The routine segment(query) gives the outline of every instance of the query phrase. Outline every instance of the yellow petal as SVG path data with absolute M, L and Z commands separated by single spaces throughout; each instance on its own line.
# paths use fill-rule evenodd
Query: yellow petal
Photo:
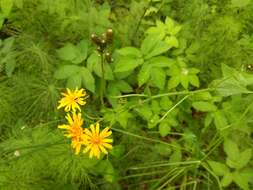
M 86 128 L 84 130 L 86 135 L 87 135 L 91 137 L 93 136 L 90 130 Z
M 108 152 L 101 144 L 99 147 L 101 151 L 105 154 L 108 154 Z
M 92 124 L 91 123 L 90 127 L 92 134 L 92 135 L 96 134 L 94 125 Z
M 99 123 L 98 122 L 96 125 L 96 133 L 98 136 L 100 129 Z
M 112 149 L 112 145 L 108 143 L 102 143 L 103 146 L 109 149 Z
M 113 141 L 113 139 L 109 139 L 107 138 L 108 139 L 104 139 L 101 141 L 106 143 L 107 142 L 108 143 L 112 143 Z

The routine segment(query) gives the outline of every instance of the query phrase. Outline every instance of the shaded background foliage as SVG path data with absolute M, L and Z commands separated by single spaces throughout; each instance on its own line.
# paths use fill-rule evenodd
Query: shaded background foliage
M 194 0 L 190 1 L 184 0 L 110 0 L 106 1 L 78 0 L 0 0 L 1 13 L 0 52 L 1 56 L 0 67 L 0 189 L 13 190 L 63 189 L 67 190 L 86 189 L 222 189 L 251 189 L 253 180 L 252 156 L 252 117 L 253 107 L 252 103 L 253 65 L 253 3 L 249 0 Z M 85 109 L 85 126 L 97 119 L 103 119 L 103 124 L 114 128 L 114 148 L 107 158 L 100 160 L 89 160 L 85 154 L 74 155 L 68 142 L 57 128 L 63 113 L 56 110 L 60 92 L 66 88 L 76 86 L 88 89 L 89 98 Z M 106 64 L 105 75 L 106 82 L 105 101 L 106 108 L 101 105 L 99 97 L 101 78 L 100 58 L 96 52 L 96 48 L 90 39 L 92 33 L 100 35 L 111 27 L 114 32 L 114 41 L 108 49 L 112 54 L 114 61 Z M 163 39 L 151 35 L 154 31 L 165 34 Z

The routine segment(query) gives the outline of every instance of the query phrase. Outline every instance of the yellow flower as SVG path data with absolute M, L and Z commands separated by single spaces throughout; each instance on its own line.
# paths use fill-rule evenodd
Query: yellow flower
M 113 141 L 113 140 L 108 138 L 112 133 L 108 127 L 107 127 L 101 131 L 103 132 L 100 133 L 100 127 L 98 122 L 96 125 L 96 128 L 93 124 L 89 126 L 91 130 L 90 130 L 86 128 L 84 131 L 84 132 L 86 136 L 86 141 L 85 143 L 86 147 L 84 150 L 85 153 L 89 151 L 90 151 L 89 156 L 91 158 L 94 156 L 98 158 L 100 158 L 100 155 L 102 151 L 104 154 L 108 154 L 108 151 L 105 149 L 112 149 L 112 145 L 110 143 L 114 142 Z
M 83 121 L 83 120 L 81 117 L 81 113 L 76 114 L 75 112 L 72 113 L 73 117 L 71 117 L 68 113 L 66 117 L 66 118 L 69 124 L 58 125 L 60 126 L 57 127 L 61 129 L 66 129 L 66 132 L 64 136 L 68 137 L 66 138 L 71 138 L 71 145 L 74 150 L 75 148 L 75 154 L 79 154 L 81 149 L 81 146 L 86 142 L 84 132 L 82 127 Z
M 83 89 L 79 89 L 81 90 L 76 89 L 72 91 L 71 90 L 67 88 L 67 93 L 60 93 L 64 96 L 59 102 L 59 106 L 56 108 L 59 109 L 65 107 L 64 111 L 65 110 L 67 112 L 71 110 L 71 108 L 74 112 L 76 109 L 77 108 L 80 112 L 81 110 L 79 105 L 85 105 L 86 103 L 83 98 L 86 94 L 85 90 Z

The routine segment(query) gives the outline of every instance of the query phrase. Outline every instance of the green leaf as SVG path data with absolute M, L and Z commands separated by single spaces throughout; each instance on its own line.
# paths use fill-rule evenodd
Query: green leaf
M 121 145 L 116 145 L 114 146 L 113 147 L 113 148 L 109 153 L 114 156 L 114 157 L 119 158 L 122 156 L 123 156 L 123 155 L 125 151 L 125 146 Z
M 171 148 L 168 146 L 164 144 L 156 144 L 155 143 L 154 148 L 155 153 L 159 153 L 157 154 L 164 156 L 169 157 L 171 153 Z
M 131 57 L 132 58 L 141 58 L 142 56 L 142 55 L 139 49 L 132 47 L 125 47 L 123 48 L 122 48 L 118 50 L 117 49 L 117 53 L 123 56 Z
M 108 160 L 102 160 L 98 163 L 100 164 L 97 164 L 94 170 L 98 173 L 104 176 L 104 179 L 109 182 L 113 182 L 115 179 L 115 172 L 113 167 L 110 161 Z
M 70 76 L 67 81 L 67 87 L 71 89 L 73 89 L 80 88 L 81 86 L 82 80 L 82 76 L 80 74 L 76 74 L 71 76 Z
M 23 7 L 23 0 L 15 0 L 14 2 L 17 8 L 18 7 L 20 9 L 24 8 Z
M 222 111 L 219 110 L 215 112 L 214 115 L 214 122 L 217 129 L 221 129 L 227 126 L 228 124 L 226 117 Z
M 55 72 L 54 77 L 57 79 L 64 79 L 68 78 L 73 75 L 74 75 L 79 72 L 80 68 L 79 66 L 73 65 L 65 65 L 61 67 Z
M 189 75 L 189 81 L 193 86 L 198 87 L 199 87 L 199 78 L 195 75 Z
M 178 76 L 173 76 L 169 79 L 168 84 L 168 89 L 170 89 L 174 88 L 178 86 L 180 82 L 180 77 Z
M 175 48 L 179 47 L 179 43 L 176 37 L 174 36 L 169 36 L 165 38 L 165 42 L 171 47 L 169 48 L 175 47 Z
M 164 53 L 171 47 L 165 42 L 160 40 L 158 36 L 150 35 L 148 35 L 143 41 L 141 47 L 141 51 L 144 56 L 145 59 L 148 59 L 155 56 L 160 55 L 163 53 Z
M 224 187 L 226 187 L 230 185 L 232 183 L 233 179 L 233 174 L 228 172 L 229 173 L 226 173 L 223 177 L 221 181 L 221 185 Z
M 11 77 L 16 65 L 16 63 L 15 59 L 9 59 L 7 63 L 6 61 L 5 67 L 5 71 L 7 76 L 10 77 Z
M 157 67 L 161 68 L 170 67 L 174 64 L 175 64 L 175 60 L 169 58 L 164 56 L 155 56 L 157 57 L 153 57 L 148 60 L 148 64 L 153 67 Z
M 149 80 L 151 72 L 151 66 L 147 64 L 144 64 L 141 68 L 138 74 L 138 85 L 141 86 Z
M 214 173 L 218 176 L 223 176 L 229 172 L 229 170 L 226 165 L 219 162 L 213 161 L 208 161 L 208 163 L 211 167 Z
M 170 97 L 165 96 L 163 97 L 162 97 L 160 101 L 160 105 L 162 109 L 166 110 L 170 109 L 173 103 L 172 102 L 169 98 Z
M 134 70 L 134 69 L 143 63 L 143 59 L 135 59 L 128 57 L 121 57 L 116 64 L 114 72 L 125 72 Z
M 182 74 L 180 77 L 180 81 L 182 85 L 185 89 L 188 89 L 189 81 L 188 75 L 186 75 Z
M 157 87 L 162 90 L 164 89 L 166 77 L 166 74 L 164 70 L 160 68 L 153 68 L 151 73 L 152 83 Z
M 1 0 L 0 3 L 2 12 L 6 18 L 7 17 L 8 17 L 10 13 L 13 6 L 13 0 Z
M 75 59 L 78 53 L 78 49 L 71 43 L 65 43 L 67 44 L 63 47 L 57 50 L 57 54 L 60 59 L 67 61 L 71 61 Z
M 159 132 L 162 137 L 163 137 L 167 136 L 170 132 L 171 128 L 167 122 L 165 121 L 166 122 L 161 122 L 159 126 Z
M 249 190 L 249 186 L 248 183 L 249 183 L 248 179 L 244 177 L 244 176 L 237 172 L 234 172 L 233 175 L 233 179 L 236 184 L 241 188 L 244 190 Z
M 86 89 L 87 89 L 94 93 L 95 91 L 95 82 L 94 78 L 91 73 L 87 68 L 83 67 L 80 68 L 80 73 L 82 77 L 82 81 Z
M 248 148 L 250 149 L 247 149 L 240 153 L 240 159 L 238 161 L 238 165 L 239 165 L 238 169 L 240 169 L 246 166 L 249 162 L 252 156 L 252 149 Z
M 124 93 L 129 93 L 133 91 L 133 89 L 128 83 L 123 80 L 119 80 L 119 82 L 118 80 L 116 84 L 115 84 L 120 91 Z
M 216 111 L 217 109 L 217 107 L 211 103 L 209 102 L 201 101 L 197 101 L 199 102 L 193 102 L 192 105 L 195 109 L 203 112 L 209 112 Z
M 241 159 L 240 156 L 239 148 L 238 148 L 237 144 L 233 141 L 229 139 L 226 139 L 224 142 L 224 150 L 229 158 L 230 159 L 234 161 L 236 161 L 240 159 Z

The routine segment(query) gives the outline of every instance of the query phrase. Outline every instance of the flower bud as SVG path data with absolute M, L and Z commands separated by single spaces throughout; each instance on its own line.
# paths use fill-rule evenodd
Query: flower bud
M 113 31 L 110 27 L 108 30 L 107 28 L 106 35 L 106 39 L 109 41 L 107 42 L 111 42 L 113 39 Z
M 91 35 L 91 39 L 96 45 L 100 46 L 101 45 L 101 41 L 102 41 L 96 34 L 93 34 Z

